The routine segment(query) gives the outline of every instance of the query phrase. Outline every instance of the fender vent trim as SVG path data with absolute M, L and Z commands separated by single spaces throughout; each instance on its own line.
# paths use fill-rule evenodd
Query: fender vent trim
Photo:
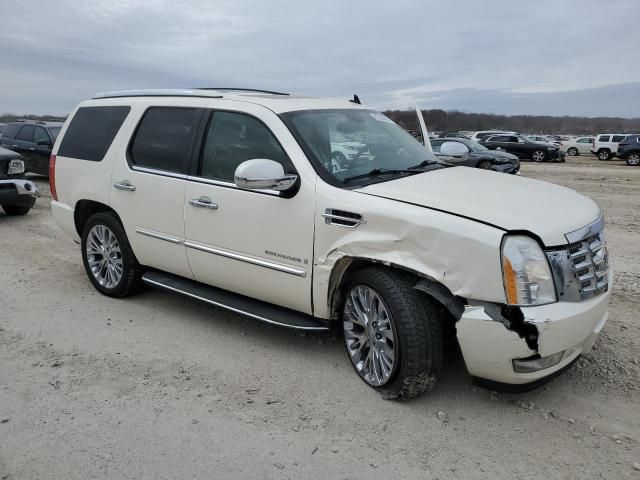
M 362 217 L 362 215 L 356 213 L 335 209 L 327 208 L 322 215 L 326 224 L 335 225 L 350 228 L 354 228 L 367 222 Z

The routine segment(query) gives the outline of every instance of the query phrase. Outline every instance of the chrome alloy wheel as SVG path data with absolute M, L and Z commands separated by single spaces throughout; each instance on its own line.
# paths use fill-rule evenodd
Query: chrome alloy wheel
M 533 153 L 532 159 L 536 162 L 541 162 L 544 160 L 545 156 L 544 152 L 538 150 Z
M 631 166 L 636 166 L 640 165 L 640 154 L 636 153 L 633 153 L 629 155 L 627 159 L 627 163 Z
M 394 368 L 397 362 L 397 353 L 395 328 L 391 314 L 384 302 L 376 291 L 366 285 L 355 285 L 350 291 L 346 300 L 343 315 L 343 322 L 346 346 L 352 362 L 360 376 L 371 386 L 381 386 L 388 382 L 394 372 Z
M 102 286 L 109 289 L 116 287 L 119 283 L 122 277 L 124 265 L 120 246 L 114 234 L 109 228 L 104 225 L 99 224 L 92 227 L 87 237 L 86 246 L 86 254 L 89 267 L 96 281 Z

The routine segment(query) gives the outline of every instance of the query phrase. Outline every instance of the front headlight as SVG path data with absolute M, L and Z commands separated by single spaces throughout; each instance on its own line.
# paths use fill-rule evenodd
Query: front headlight
M 14 159 L 16 160 L 11 160 L 9 161 L 7 174 L 10 175 L 15 174 L 19 174 L 24 172 L 24 163 L 22 160 Z
M 537 242 L 532 238 L 525 236 L 507 236 L 503 242 L 502 247 L 502 264 L 504 285 L 507 303 L 511 305 L 540 305 L 552 303 L 557 301 L 555 286 L 547 257 Z

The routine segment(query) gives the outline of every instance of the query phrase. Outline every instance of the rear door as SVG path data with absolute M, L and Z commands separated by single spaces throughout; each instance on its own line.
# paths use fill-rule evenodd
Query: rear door
M 184 244 L 184 199 L 187 174 L 194 148 L 196 135 L 203 110 L 194 106 L 153 106 L 146 108 L 142 105 L 137 105 L 135 113 L 137 126 L 129 143 L 121 151 L 116 159 L 112 175 L 111 205 L 118 212 L 139 263 L 193 279 L 186 256 Z
M 626 138 L 626 135 L 612 135 L 611 143 L 611 150 L 614 154 L 616 151 L 617 153 L 619 141 L 620 142 Z
M 299 178 L 299 189 L 287 196 L 277 191 L 239 189 L 234 182 L 234 171 L 242 161 L 259 158 L 272 160 L 282 164 L 286 174 L 298 174 L 284 146 L 297 149 L 297 144 L 280 119 L 272 112 L 248 103 L 241 111 L 217 110 L 210 113 L 204 135 L 200 159 L 187 185 L 185 199 L 185 244 L 190 266 L 196 280 L 227 290 L 306 313 L 311 313 L 311 289 L 314 225 L 315 177 Z
M 576 147 L 578 150 L 580 154 L 586 154 L 590 153 L 594 139 L 593 137 L 582 137 L 584 138 L 579 138 L 576 142 Z

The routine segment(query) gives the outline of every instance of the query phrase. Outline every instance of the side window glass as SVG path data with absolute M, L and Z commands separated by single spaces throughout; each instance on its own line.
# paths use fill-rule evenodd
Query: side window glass
M 252 159 L 267 159 L 275 161 L 283 165 L 285 173 L 294 173 L 293 166 L 282 148 L 273 135 L 263 123 L 253 117 L 243 114 L 228 112 L 214 112 L 207 131 L 202 153 L 201 164 L 199 175 L 206 178 L 233 183 L 235 170 L 242 162 Z
M 609 142 L 610 140 L 610 136 L 600 136 L 598 141 L 601 142 Z
M 21 141 L 32 142 L 33 140 L 34 126 L 30 125 L 26 126 L 23 126 L 20 130 L 16 139 Z
M 187 172 L 194 139 L 200 114 L 200 110 L 193 108 L 151 107 L 145 113 L 139 125 L 130 148 L 130 157 L 135 165 L 165 171 L 183 173 Z
M 625 137 L 626 136 L 620 135 L 614 135 L 612 138 L 612 142 L 616 142 L 617 143 L 622 141 Z
M 37 144 L 38 142 L 42 141 L 51 142 L 51 141 L 48 134 L 44 128 L 40 127 L 35 127 L 33 138 L 33 142 Z
M 11 124 L 7 126 L 3 132 L 2 137 L 4 138 L 11 139 L 15 137 L 15 136 L 18 131 L 20 125 L 18 124 Z

